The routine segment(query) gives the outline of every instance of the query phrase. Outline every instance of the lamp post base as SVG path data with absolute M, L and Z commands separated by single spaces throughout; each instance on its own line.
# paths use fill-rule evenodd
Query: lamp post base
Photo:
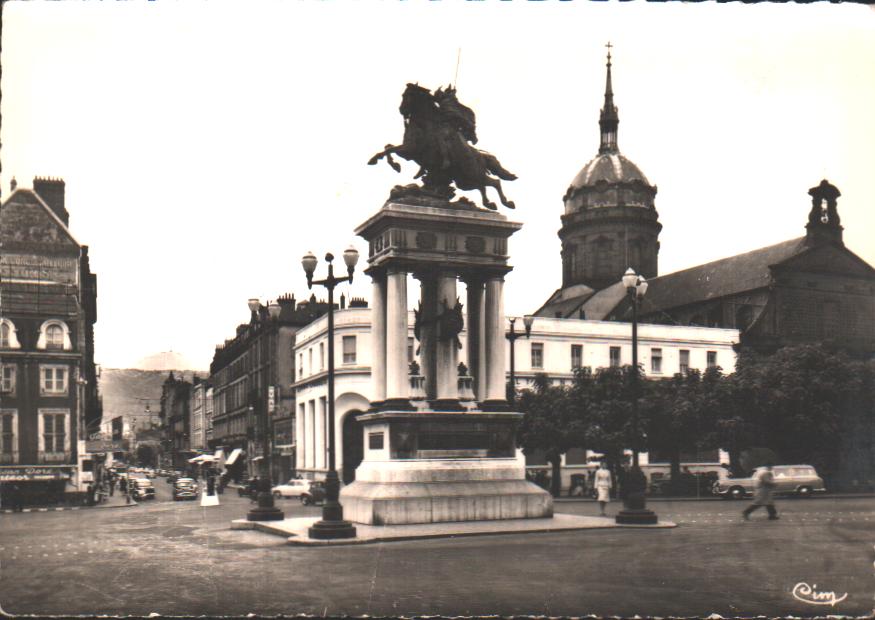
M 322 540 L 341 539 L 348 539 L 356 537 L 356 529 L 351 522 L 343 520 L 337 521 L 328 521 L 320 520 L 308 529 L 309 538 Z
M 615 516 L 615 524 L 632 525 L 652 525 L 658 523 L 658 518 L 655 513 L 645 508 L 638 510 L 622 510 Z
M 322 540 L 356 538 L 356 529 L 352 523 L 343 519 L 343 508 L 338 500 L 340 484 L 336 470 L 332 468 L 327 472 L 324 484 L 326 493 L 323 508 L 322 519 L 309 528 L 308 533 L 310 538 Z
M 265 476 L 259 481 L 258 506 L 250 510 L 247 514 L 247 521 L 269 521 L 284 520 L 284 513 L 274 505 L 274 499 L 271 492 L 271 482 L 269 476 Z
M 652 525 L 658 523 L 658 517 L 654 512 L 646 508 L 646 500 L 645 496 L 647 483 L 646 477 L 638 466 L 634 465 L 626 480 L 627 491 L 624 508 L 615 516 L 615 523 L 625 525 Z

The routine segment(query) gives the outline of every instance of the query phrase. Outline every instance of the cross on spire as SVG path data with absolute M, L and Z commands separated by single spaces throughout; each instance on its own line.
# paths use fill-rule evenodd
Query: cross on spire
M 599 153 L 614 153 L 618 152 L 617 143 L 617 132 L 619 120 L 616 107 L 613 101 L 612 81 L 611 70 L 611 50 L 613 46 L 610 41 L 604 46 L 608 49 L 606 71 L 606 79 L 604 101 L 604 105 L 601 111 L 599 124 L 601 129 L 601 141 Z

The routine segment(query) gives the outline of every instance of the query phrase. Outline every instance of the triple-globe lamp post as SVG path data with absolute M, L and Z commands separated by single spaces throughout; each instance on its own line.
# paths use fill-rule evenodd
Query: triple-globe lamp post
M 638 337 L 637 333 L 638 305 L 646 293 L 648 284 L 644 277 L 637 274 L 629 267 L 621 279 L 627 292 L 632 308 L 632 364 L 630 382 L 632 409 L 632 449 L 633 457 L 631 470 L 626 477 L 624 509 L 618 513 L 615 519 L 619 524 L 652 524 L 657 522 L 657 515 L 646 508 L 645 496 L 647 480 L 639 465 L 640 441 L 640 434 L 638 412 L 638 400 L 640 392 L 638 358 Z
M 309 528 L 309 537 L 313 539 L 338 539 L 355 538 L 357 529 L 349 522 L 343 519 L 343 509 L 339 501 L 340 484 L 336 468 L 335 455 L 336 451 L 335 432 L 334 339 L 333 292 L 336 285 L 347 281 L 352 283 L 355 266 L 358 262 L 359 252 L 351 245 L 343 254 L 343 259 L 346 266 L 348 275 L 343 277 L 335 277 L 332 263 L 334 256 L 330 253 L 326 254 L 325 259 L 328 264 L 328 277 L 323 280 L 313 280 L 313 275 L 318 261 L 313 252 L 309 252 L 300 260 L 307 277 L 308 289 L 315 284 L 324 286 L 328 291 L 327 331 L 328 347 L 328 375 L 327 379 L 328 395 L 328 469 L 325 480 L 325 501 L 323 506 L 322 519 Z

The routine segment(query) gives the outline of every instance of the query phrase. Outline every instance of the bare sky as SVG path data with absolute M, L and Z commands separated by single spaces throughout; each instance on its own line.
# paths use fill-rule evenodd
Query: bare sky
M 404 130 L 397 106 L 407 81 L 435 89 L 454 80 L 459 49 L 458 98 L 477 112 L 479 147 L 494 153 L 520 179 L 504 185 L 524 229 L 511 239 L 506 309 L 510 315 L 534 311 L 561 282 L 558 229 L 564 191 L 579 169 L 596 154 L 604 82 L 605 42 L 613 42 L 615 100 L 620 114 L 619 147 L 659 188 L 656 204 L 662 223 L 660 269 L 661 274 L 803 235 L 810 201 L 806 191 L 826 177 L 842 191 L 839 207 L 848 248 L 875 265 L 875 9 L 857 5 L 770 5 L 442 2 L 130 2 L 123 3 L 11 2 L 3 5 L 2 76 L 2 195 L 7 197 L 10 178 L 29 188 L 34 175 L 64 177 L 72 234 L 90 247 L 93 270 L 98 274 L 97 362 L 109 367 L 127 367 L 155 351 L 177 350 L 199 368 L 208 368 L 215 347 L 248 319 L 247 298 L 272 299 L 285 292 L 309 296 L 299 259 L 306 251 L 339 253 L 353 241 L 364 256 L 367 248 L 352 230 L 382 205 L 392 185 L 411 183 L 417 165 L 402 160 L 402 174 L 365 162 L 386 144 L 400 142 Z M 360 276 L 350 290 L 369 298 L 370 281 Z

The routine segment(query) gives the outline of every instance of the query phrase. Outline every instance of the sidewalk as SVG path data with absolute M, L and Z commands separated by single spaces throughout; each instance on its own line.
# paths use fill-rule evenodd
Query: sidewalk
M 128 504 L 124 495 L 116 494 L 108 497 L 106 501 L 93 506 L 59 506 L 37 507 L 26 507 L 21 510 L 22 513 L 53 512 L 61 511 L 118 508 L 125 508 L 134 507 L 139 504 L 133 500 Z M 13 514 L 13 510 L 5 508 L 0 509 L 0 514 Z
M 302 517 L 288 518 L 281 521 L 249 521 L 245 519 L 233 520 L 231 530 L 254 530 L 287 538 L 287 544 L 307 546 L 332 546 L 364 544 L 382 542 L 508 534 L 541 533 L 596 529 L 669 529 L 677 527 L 676 523 L 665 520 L 653 525 L 618 525 L 613 518 L 593 517 L 563 514 L 556 514 L 549 518 L 427 523 L 421 524 L 375 526 L 355 523 L 356 537 L 351 539 L 320 540 L 309 538 L 308 529 L 320 518 L 316 517 Z

